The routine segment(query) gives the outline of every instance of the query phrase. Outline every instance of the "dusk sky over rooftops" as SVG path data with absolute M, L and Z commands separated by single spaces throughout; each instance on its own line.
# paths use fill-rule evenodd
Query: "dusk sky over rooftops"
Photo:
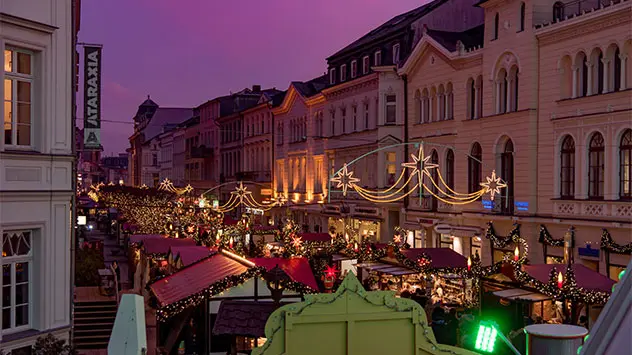
M 103 44 L 102 140 L 106 155 L 118 154 L 129 147 L 128 138 L 133 131 L 132 118 L 138 106 L 149 95 L 161 107 L 193 107 L 215 97 L 256 85 L 287 90 L 290 81 L 304 81 L 323 74 L 326 70 L 325 58 L 394 16 L 422 5 L 428 0 L 251 0 L 234 1 L 214 0 L 109 0 L 105 1 L 83 0 L 79 42 Z M 80 85 L 78 117 L 82 117 L 82 85 Z M 124 121 L 130 124 L 115 123 L 106 121 Z

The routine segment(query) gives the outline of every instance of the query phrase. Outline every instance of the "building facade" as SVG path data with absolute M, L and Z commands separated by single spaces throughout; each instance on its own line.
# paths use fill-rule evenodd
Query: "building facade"
M 72 282 L 71 269 L 71 207 L 74 173 L 73 137 L 75 133 L 73 99 L 75 78 L 74 74 L 76 29 L 76 1 L 22 1 L 11 0 L 0 3 L 0 42 L 4 50 L 2 75 L 4 82 L 1 90 L 4 97 L 2 136 L 0 143 L 0 232 L 2 238 L 3 252 L 0 258 L 3 270 L 0 329 L 0 348 L 6 352 L 30 354 L 32 345 L 39 336 L 51 333 L 60 338 L 68 339 L 71 323 Z
M 543 225 L 554 238 L 561 239 L 573 226 L 575 239 L 574 259 L 613 278 L 629 260 L 629 256 L 601 251 L 589 253 L 585 250 L 598 250 L 603 231 L 607 231 L 617 244 L 630 243 L 630 219 L 632 211 L 630 200 L 630 140 L 632 136 L 630 91 L 630 63 L 627 59 L 630 49 L 631 3 L 625 1 L 604 5 L 582 3 L 595 9 L 585 14 L 577 5 L 549 1 L 490 1 L 478 3 L 485 12 L 485 24 L 458 33 L 440 31 L 425 25 L 421 39 L 398 72 L 407 79 L 408 123 L 410 141 L 422 144 L 430 161 L 439 164 L 438 171 L 450 187 L 457 192 L 468 193 L 480 190 L 480 183 L 494 171 L 510 185 L 492 201 L 487 194 L 479 201 L 461 206 L 444 203 L 429 195 L 412 196 L 407 206 L 405 226 L 412 230 L 415 246 L 449 247 L 465 255 L 479 253 L 485 264 L 501 260 L 504 254 L 513 252 L 513 246 L 497 250 L 484 236 L 487 222 L 491 221 L 499 234 L 508 234 L 515 222 L 521 225 L 521 233 L 528 241 L 530 263 L 554 263 L 563 258 L 563 247 L 545 247 L 537 241 Z

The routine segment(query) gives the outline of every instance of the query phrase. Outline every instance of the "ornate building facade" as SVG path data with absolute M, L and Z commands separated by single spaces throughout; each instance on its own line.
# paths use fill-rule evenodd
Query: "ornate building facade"
M 592 12 L 577 11 L 577 5 L 550 2 L 489 0 L 478 4 L 485 10 L 485 27 L 475 27 L 460 33 L 438 31 L 427 26 L 422 38 L 398 72 L 407 79 L 408 125 L 411 141 L 422 142 L 431 161 L 440 164 L 439 172 L 454 190 L 465 193 L 480 190 L 480 182 L 494 171 L 510 185 L 492 201 L 485 195 L 479 202 L 458 206 L 442 203 L 431 196 L 414 196 L 408 204 L 405 226 L 414 231 L 414 242 L 421 246 L 450 247 L 465 255 L 479 252 L 485 264 L 499 260 L 516 246 L 498 250 L 483 236 L 487 222 L 492 221 L 499 232 L 506 235 L 517 222 L 530 244 L 529 256 L 533 263 L 559 261 L 563 256 L 562 247 L 546 247 L 538 241 L 542 226 L 555 238 L 562 238 L 573 227 L 575 260 L 614 278 L 630 257 L 598 249 L 603 233 L 607 233 L 619 244 L 629 244 L 632 213 L 630 175 L 632 126 L 630 122 L 630 49 L 631 3 L 624 1 L 602 5 L 595 2 Z

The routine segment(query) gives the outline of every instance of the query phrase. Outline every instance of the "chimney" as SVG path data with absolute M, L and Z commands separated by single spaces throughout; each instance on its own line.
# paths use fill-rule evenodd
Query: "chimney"
M 252 87 L 252 91 L 255 93 L 259 93 L 261 90 L 261 86 L 259 85 L 253 85 Z

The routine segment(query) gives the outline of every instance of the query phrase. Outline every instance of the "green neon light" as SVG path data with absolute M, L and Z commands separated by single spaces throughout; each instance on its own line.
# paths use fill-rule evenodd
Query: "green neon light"
M 480 324 L 475 345 L 475 349 L 481 351 L 491 353 L 493 352 L 496 340 L 498 334 L 496 328 L 492 326 Z
M 618 278 L 620 282 L 623 278 L 626 272 L 625 268 L 624 270 L 623 270 L 618 274 Z

